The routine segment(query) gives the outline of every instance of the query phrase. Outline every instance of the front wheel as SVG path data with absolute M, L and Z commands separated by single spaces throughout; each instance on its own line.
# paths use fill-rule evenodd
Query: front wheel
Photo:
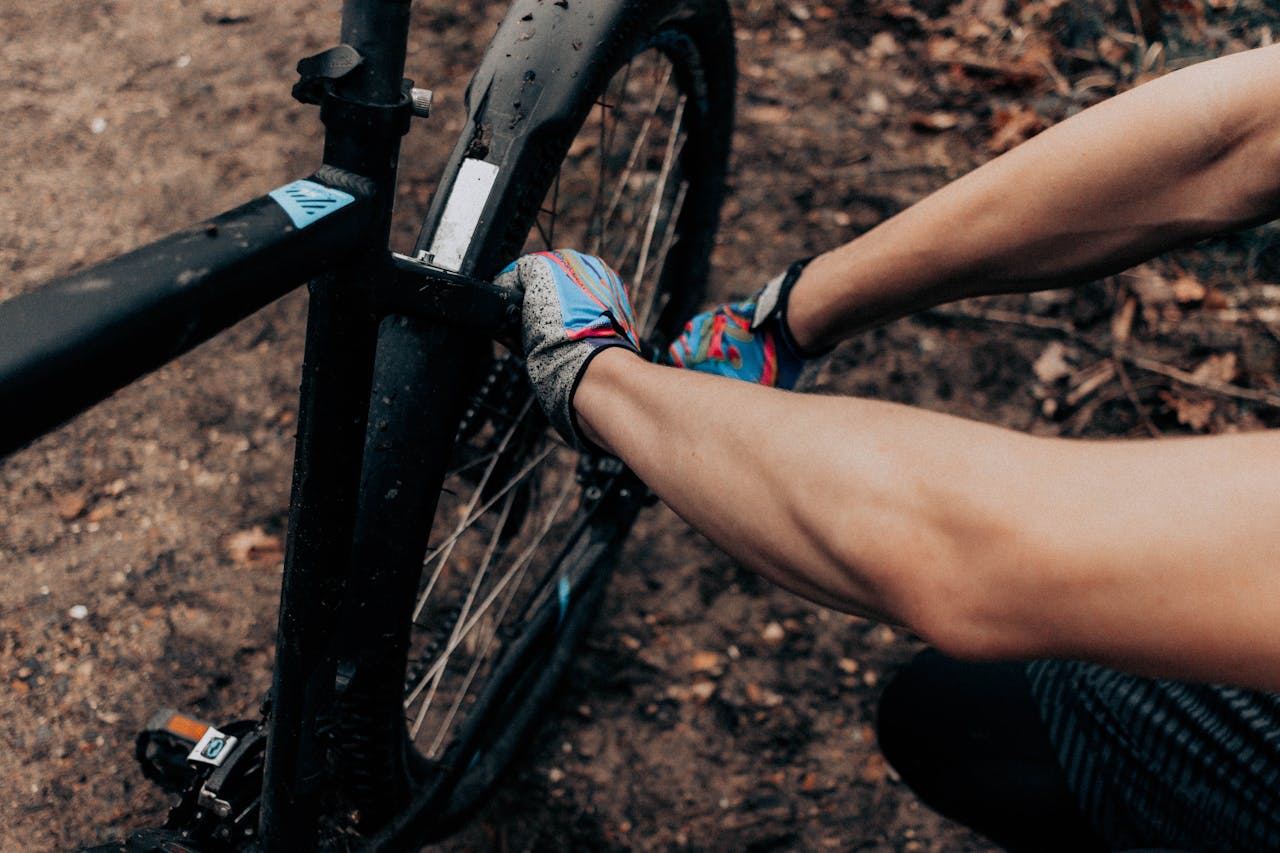
M 627 474 L 613 461 L 581 457 L 556 438 L 537 406 L 518 357 L 502 352 L 478 373 L 458 429 L 454 459 L 434 516 L 430 546 L 395 660 L 367 669 L 339 724 L 339 763 L 361 832 L 376 826 L 375 848 L 400 850 L 451 831 L 492 787 L 568 664 L 604 592 L 610 563 L 639 508 Z M 514 4 L 469 89 L 470 117 L 418 242 L 424 257 L 440 266 L 487 278 L 522 252 L 565 246 L 600 255 L 617 269 L 630 289 L 643 338 L 662 347 L 701 299 L 723 193 L 732 119 L 734 65 L 731 21 L 724 0 L 650 0 L 615 4 L 611 10 L 531 1 Z

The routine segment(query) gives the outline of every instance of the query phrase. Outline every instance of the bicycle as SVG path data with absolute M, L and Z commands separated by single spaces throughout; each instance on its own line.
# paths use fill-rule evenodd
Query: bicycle
M 515 0 L 468 87 L 466 122 L 411 254 L 387 251 L 400 138 L 429 110 L 429 94 L 403 79 L 409 0 L 345 0 L 340 46 L 300 61 L 296 98 L 319 106 L 326 133 L 323 164 L 315 173 L 184 231 L 0 304 L 0 410 L 19 414 L 0 425 L 0 452 L 6 454 L 307 280 L 311 295 L 273 684 L 261 719 L 211 727 L 177 714 L 162 714 L 138 741 L 147 774 L 183 793 L 166 826 L 135 833 L 121 850 L 404 849 L 451 832 L 484 799 L 552 691 L 605 590 L 612 553 L 646 500 L 644 489 L 614 459 L 576 456 L 551 436 L 526 384 L 519 358 L 491 342 L 514 337 L 520 298 L 487 282 L 502 265 L 528 249 L 570 244 L 607 256 L 629 281 L 645 338 L 659 347 L 700 299 L 724 186 L 734 82 L 732 27 L 724 0 L 622 0 L 597 4 Z

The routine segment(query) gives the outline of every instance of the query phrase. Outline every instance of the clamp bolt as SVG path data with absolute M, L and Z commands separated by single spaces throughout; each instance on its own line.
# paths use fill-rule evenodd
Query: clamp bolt
M 415 116 L 422 118 L 426 118 L 430 116 L 433 99 L 433 94 L 432 90 L 415 87 L 413 87 L 410 92 L 412 104 L 412 111 Z

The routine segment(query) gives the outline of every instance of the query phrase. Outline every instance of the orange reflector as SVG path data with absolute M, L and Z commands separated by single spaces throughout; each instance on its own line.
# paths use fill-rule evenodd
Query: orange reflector
M 175 713 L 165 724 L 165 729 L 174 734 L 195 742 L 199 741 L 207 730 L 208 726 L 193 719 Z

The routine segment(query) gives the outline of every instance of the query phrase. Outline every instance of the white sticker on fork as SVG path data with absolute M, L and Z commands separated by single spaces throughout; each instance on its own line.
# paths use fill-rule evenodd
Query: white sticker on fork
M 481 215 L 497 176 L 499 166 L 477 159 L 468 158 L 463 160 L 429 251 L 432 265 L 455 272 L 459 270 L 473 237 Z

